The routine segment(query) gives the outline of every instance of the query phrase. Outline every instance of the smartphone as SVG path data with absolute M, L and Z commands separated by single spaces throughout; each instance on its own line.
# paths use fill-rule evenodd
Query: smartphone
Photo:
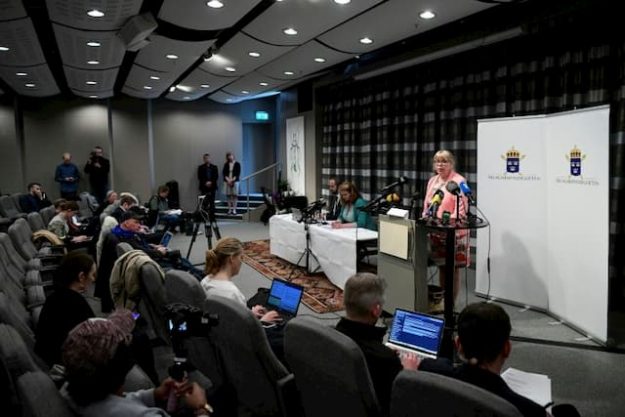
M 140 313 L 134 312 L 131 313 L 134 320 L 136 320 L 140 317 Z

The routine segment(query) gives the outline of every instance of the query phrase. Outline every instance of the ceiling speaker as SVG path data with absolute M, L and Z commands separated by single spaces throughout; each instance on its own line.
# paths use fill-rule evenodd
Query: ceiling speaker
M 127 21 L 117 34 L 124 44 L 127 50 L 134 52 L 148 45 L 150 41 L 146 38 L 156 29 L 158 25 L 151 13 L 147 12 L 140 15 L 134 16 Z

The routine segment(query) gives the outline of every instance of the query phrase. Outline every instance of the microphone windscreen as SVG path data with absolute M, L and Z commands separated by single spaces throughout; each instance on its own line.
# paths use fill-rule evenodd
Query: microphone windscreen
M 446 187 L 447 191 L 454 195 L 458 195 L 460 191 L 460 189 L 458 185 L 455 181 L 448 181 Z

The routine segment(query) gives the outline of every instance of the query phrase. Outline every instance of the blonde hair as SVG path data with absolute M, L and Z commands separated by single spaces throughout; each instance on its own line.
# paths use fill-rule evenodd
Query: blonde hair
M 455 167 L 455 158 L 452 152 L 448 150 L 438 150 L 434 155 L 432 161 L 432 168 L 435 173 L 436 171 L 436 162 L 439 161 L 450 162 L 452 171 Z
M 209 275 L 213 275 L 223 268 L 230 257 L 235 256 L 242 253 L 243 249 L 243 245 L 238 239 L 231 237 L 225 237 L 218 241 L 214 249 L 207 250 L 205 257 L 206 262 L 205 267 L 205 274 Z
M 350 196 L 350 200 L 344 203 L 346 203 L 351 204 L 357 200 L 360 195 L 360 194 L 355 184 L 349 181 L 345 181 L 339 185 L 339 192 L 344 191 L 345 191 L 349 192 Z

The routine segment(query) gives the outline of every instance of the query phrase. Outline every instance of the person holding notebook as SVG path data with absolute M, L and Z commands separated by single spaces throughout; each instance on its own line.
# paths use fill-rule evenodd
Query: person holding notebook
M 346 316 L 337 323 L 336 329 L 356 342 L 363 352 L 379 403 L 384 415 L 388 415 L 389 410 L 392 384 L 395 378 L 402 369 L 416 370 L 418 363 L 416 355 L 409 353 L 404 354 L 400 357 L 396 351 L 386 346 L 383 341 L 387 328 L 375 325 L 383 312 L 384 294 L 386 283 L 384 279 L 370 273 L 358 273 L 347 280 L 344 291 L 344 301 Z

